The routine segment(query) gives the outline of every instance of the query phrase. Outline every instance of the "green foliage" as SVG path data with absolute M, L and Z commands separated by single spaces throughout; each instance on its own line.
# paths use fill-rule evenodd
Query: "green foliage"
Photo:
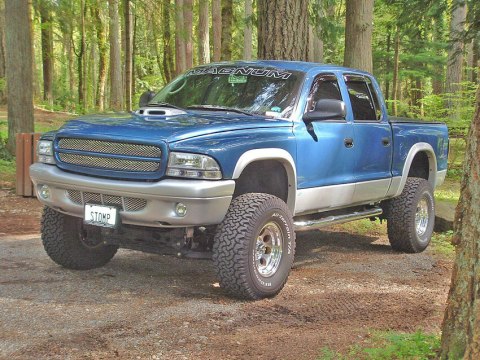
M 4 161 L 9 162 L 13 161 L 13 157 L 7 149 L 6 146 L 6 142 L 7 140 L 3 138 L 1 134 L 0 135 L 0 160 Z
M 421 360 L 434 359 L 440 346 L 440 337 L 436 335 L 426 334 L 421 331 L 413 333 L 403 333 L 392 331 L 387 332 L 374 332 L 368 342 L 364 347 L 358 345 L 351 347 L 346 355 L 333 351 L 328 348 L 323 348 L 317 360 L 343 360 L 352 359 L 375 360 L 397 360 L 410 359 Z
M 431 244 L 432 250 L 436 253 L 443 255 L 450 258 L 453 258 L 455 250 L 455 248 L 452 244 L 453 231 L 448 231 L 443 233 L 434 233 L 431 240 Z

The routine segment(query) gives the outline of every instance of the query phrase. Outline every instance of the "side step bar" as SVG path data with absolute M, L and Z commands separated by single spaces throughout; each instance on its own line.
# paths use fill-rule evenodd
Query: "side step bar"
M 382 214 L 383 210 L 380 208 L 374 208 L 362 211 L 357 211 L 350 214 L 339 215 L 335 216 L 330 216 L 322 218 L 316 220 L 302 221 L 294 222 L 295 231 L 307 231 L 317 229 L 328 226 L 366 218 L 374 217 Z

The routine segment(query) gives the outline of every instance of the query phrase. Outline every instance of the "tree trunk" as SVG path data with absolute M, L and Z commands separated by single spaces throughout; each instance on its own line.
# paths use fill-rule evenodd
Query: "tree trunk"
M 394 116 L 398 116 L 398 110 L 399 90 L 399 58 L 400 38 L 399 29 L 397 28 L 395 37 L 394 50 L 393 78 L 392 83 L 392 95 L 393 105 L 392 107 Z
M 448 93 L 456 93 L 461 89 L 460 84 L 462 81 L 462 76 L 463 52 L 464 46 L 463 35 L 466 18 L 466 3 L 462 0 L 454 0 L 452 6 L 452 16 L 450 26 L 450 47 L 448 53 L 448 57 L 446 81 L 446 87 L 445 91 Z M 447 102 L 447 107 L 452 109 L 455 105 L 450 101 Z
M 123 109 L 123 89 L 121 56 L 120 33 L 119 6 L 119 0 L 109 0 L 109 31 L 110 53 L 110 107 L 117 112 Z
M 258 0 L 258 59 L 307 60 L 307 47 L 308 25 L 308 0 L 299 0 L 295 1 L 283 0 Z
M 322 40 L 319 35 L 319 34 L 321 30 L 318 24 L 317 27 L 313 29 L 313 37 L 314 57 L 314 62 L 322 63 L 323 62 L 324 52 L 324 44 Z
M 97 41 L 99 53 L 99 69 L 97 87 L 96 95 L 95 104 L 99 111 L 104 111 L 105 97 L 105 88 L 107 76 L 107 49 L 107 42 L 105 29 L 98 4 L 93 11 L 94 12 Z
M 81 16 L 79 27 L 80 37 L 80 46 L 79 50 L 77 54 L 77 61 L 78 83 L 78 98 L 79 104 L 86 108 L 86 98 L 85 79 L 84 62 L 84 58 L 86 50 L 86 39 L 85 18 L 86 8 L 85 1 L 81 0 L 80 4 L 80 8 Z
M 385 71 L 386 75 L 385 84 L 385 100 L 389 100 L 390 98 L 390 84 L 389 75 L 391 71 L 391 59 L 390 55 L 391 49 L 391 26 L 387 27 L 386 49 Z
M 308 27 L 308 37 L 307 56 L 307 61 L 312 62 L 314 62 L 315 53 L 314 48 L 314 32 L 313 25 L 309 24 Z
M 374 0 L 346 0 L 346 17 L 344 66 L 360 69 L 371 73 L 373 69 L 372 52 L 373 9 Z
M 221 4 L 221 0 L 212 0 L 212 18 L 213 50 L 213 60 L 216 62 L 220 61 L 221 57 L 222 31 L 222 25 Z
M 167 83 L 170 82 L 173 76 L 173 56 L 171 35 L 170 18 L 170 0 L 163 0 L 163 54 L 163 67 L 164 77 Z
M 184 0 L 184 9 L 185 43 L 185 65 L 188 70 L 193 66 L 193 42 L 192 38 L 193 24 L 193 0 Z
M 6 75 L 5 66 L 6 68 L 5 59 L 5 8 L 4 1 L 0 1 L 0 79 L 4 79 Z M 5 89 L 0 89 L 0 104 L 6 104 L 6 96 Z
M 456 246 L 456 255 L 451 284 L 442 329 L 442 337 L 440 359 L 480 359 L 480 220 L 480 181 L 480 87 L 476 96 L 477 109 L 468 134 L 460 199 L 456 210 L 453 242 Z
M 253 0 L 245 0 L 245 18 L 244 41 L 244 45 L 243 58 L 246 60 L 252 60 L 253 44 L 253 34 L 252 27 L 253 21 L 252 17 L 253 9 Z
M 210 63 L 210 56 L 209 33 L 209 0 L 199 0 L 199 15 L 198 36 L 199 40 L 198 49 L 198 59 L 200 64 Z
M 13 155 L 15 152 L 15 139 L 17 133 L 34 131 L 33 105 L 33 85 L 32 62 L 32 42 L 30 26 L 29 4 L 27 0 L 5 0 L 6 65 L 7 85 L 8 99 L 12 99 L 8 103 L 8 137 L 7 148 Z
M 41 24 L 41 39 L 43 70 L 43 99 L 53 106 L 53 84 L 54 64 L 53 41 L 53 20 L 51 14 L 50 4 L 45 0 L 39 1 L 39 8 Z
M 176 75 L 183 73 L 186 69 L 186 48 L 185 44 L 184 15 L 183 7 L 185 2 L 182 0 L 175 0 L 176 7 L 175 8 L 175 55 Z
M 125 36 L 125 105 L 126 111 L 131 111 L 132 107 L 132 66 L 133 68 L 132 59 L 132 21 L 130 5 L 130 0 L 124 0 L 123 4 L 124 6 L 124 14 Z
M 233 21 L 233 0 L 222 0 L 221 15 L 222 28 L 221 35 L 221 61 L 230 61 L 232 57 L 232 43 Z

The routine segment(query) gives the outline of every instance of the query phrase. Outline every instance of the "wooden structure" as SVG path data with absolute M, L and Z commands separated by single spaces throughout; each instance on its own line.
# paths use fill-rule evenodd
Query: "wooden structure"
M 39 133 L 19 133 L 16 137 L 16 194 L 21 196 L 30 197 L 35 196 L 35 190 L 29 174 L 29 168 L 36 160 L 36 147 L 41 134 Z

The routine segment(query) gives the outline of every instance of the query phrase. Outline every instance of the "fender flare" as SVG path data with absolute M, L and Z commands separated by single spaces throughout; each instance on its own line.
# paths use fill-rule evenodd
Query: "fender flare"
M 270 160 L 277 160 L 283 165 L 287 174 L 288 186 L 288 194 L 287 205 L 293 214 L 295 206 L 296 193 L 297 185 L 296 168 L 294 160 L 290 153 L 283 149 L 277 148 L 266 148 L 262 149 L 256 149 L 247 151 L 241 155 L 237 162 L 233 172 L 232 179 L 236 180 L 240 177 L 244 169 L 250 164 L 257 161 Z
M 429 164 L 429 173 L 428 180 L 434 189 L 436 184 L 437 168 L 437 161 L 435 153 L 433 147 L 428 143 L 421 142 L 413 145 L 410 149 L 407 155 L 404 165 L 401 178 L 398 189 L 394 196 L 394 197 L 399 196 L 402 192 L 406 183 L 411 166 L 414 159 L 417 154 L 421 152 L 425 152 L 428 158 Z

